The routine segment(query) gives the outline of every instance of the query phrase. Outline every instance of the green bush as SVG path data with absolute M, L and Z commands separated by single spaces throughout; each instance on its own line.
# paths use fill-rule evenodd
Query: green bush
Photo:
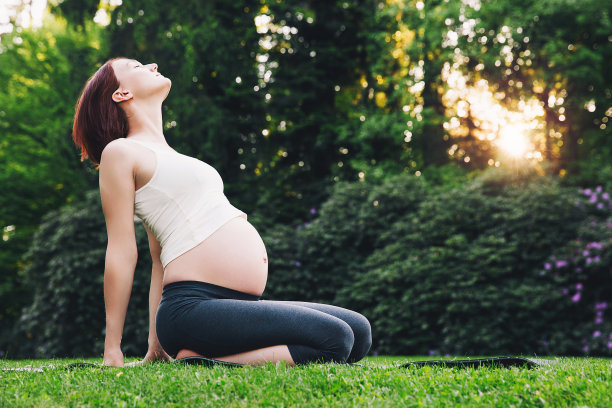
M 609 259 L 602 254 L 598 269 L 591 267 L 592 277 L 583 281 L 586 302 L 576 305 L 561 291 L 571 279 L 554 279 L 540 272 L 551 255 L 559 252 L 576 239 L 604 242 L 607 249 L 612 231 L 604 222 L 610 208 L 593 211 L 582 193 L 576 187 L 562 187 L 555 179 L 535 177 L 533 171 L 526 170 L 513 179 L 494 169 L 460 188 L 427 187 L 414 176 L 398 176 L 378 186 L 364 182 L 339 184 L 318 213 L 317 219 L 296 229 L 283 228 L 288 236 L 283 240 L 281 229 L 276 229 L 274 243 L 284 242 L 280 260 L 271 255 L 270 275 L 266 294 L 273 298 L 290 298 L 334 304 L 359 311 L 369 318 L 373 329 L 373 352 L 388 354 L 491 354 L 512 353 L 579 354 L 588 351 L 583 344 L 589 333 L 590 352 L 608 355 L 609 320 L 593 328 L 592 319 L 604 320 L 604 303 L 610 299 Z M 601 228 L 583 230 L 595 220 Z
M 362 182 L 351 183 L 345 182 L 338 183 L 330 197 L 319 209 L 312 208 L 310 213 L 316 217 L 313 221 L 300 224 L 291 228 L 284 226 L 261 232 L 268 249 L 270 260 L 269 282 L 264 295 L 270 298 L 288 300 L 292 299 L 319 302 L 329 302 L 335 299 L 336 291 L 346 285 L 348 281 L 355 279 L 363 262 L 375 249 L 383 246 L 394 238 L 388 234 L 388 225 L 414 211 L 426 194 L 426 185 L 416 177 L 394 176 L 378 185 Z
M 32 304 L 24 308 L 14 330 L 13 349 L 9 348 L 7 358 L 25 357 L 36 358 L 90 356 L 102 356 L 104 349 L 105 323 L 105 312 L 103 280 L 107 239 L 105 223 L 98 189 L 88 192 L 83 202 L 63 207 L 45 215 L 26 255 L 29 263 L 25 271 L 25 279 L 34 295 Z M 135 273 L 132 292 L 125 322 L 122 344 L 122 349 L 126 355 L 142 355 L 146 352 L 148 336 L 148 298 L 151 264 L 146 232 L 142 223 L 136 223 L 135 227 L 139 258 Z
M 564 296 L 562 303 L 567 309 L 572 319 L 572 329 L 575 333 L 574 338 L 580 337 L 580 348 L 582 352 L 597 355 L 610 355 L 612 348 L 612 320 L 604 315 L 610 304 L 612 289 L 612 225 L 610 193 L 604 191 L 601 185 L 595 188 L 581 190 L 585 197 L 578 204 L 589 212 L 589 217 L 581 224 L 576 239 L 570 241 L 551 255 L 540 271 L 540 275 L 546 276 L 554 282 Z M 575 341 L 571 346 L 574 351 L 577 347 Z M 544 340 L 545 346 L 550 340 Z
M 370 320 L 373 332 L 372 353 L 397 354 L 576 354 L 611 355 L 611 322 L 606 313 L 611 300 L 610 267 L 612 263 L 612 203 L 603 189 L 584 190 L 560 185 L 555 178 L 532 179 L 531 172 L 508 182 L 501 173 L 489 172 L 459 187 L 428 185 L 424 179 L 410 175 L 395 176 L 381 182 L 338 183 L 325 203 L 309 212 L 310 221 L 296 225 L 281 225 L 259 230 L 267 247 L 270 263 L 268 282 L 262 298 L 329 303 L 361 312 Z M 26 278 L 35 294 L 33 304 L 24 309 L 15 333 L 14 353 L 36 357 L 63 356 L 99 356 L 103 352 L 104 326 L 103 274 L 106 243 L 106 230 L 98 192 L 92 190 L 85 201 L 46 215 L 29 251 Z M 123 351 L 128 355 L 144 355 L 148 333 L 148 285 L 151 265 L 146 232 L 141 224 L 135 225 L 139 255 L 123 339 Z

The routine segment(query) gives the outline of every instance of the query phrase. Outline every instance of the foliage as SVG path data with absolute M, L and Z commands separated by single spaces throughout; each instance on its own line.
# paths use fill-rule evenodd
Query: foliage
M 73 288 L 59 289 L 78 259 L 54 245 L 63 260 L 60 269 L 40 238 L 32 240 L 42 218 L 66 203 L 90 204 L 99 226 L 101 212 L 92 201 L 82 202 L 85 192 L 97 186 L 97 175 L 87 163 L 80 163 L 70 136 L 74 104 L 85 81 L 105 59 L 119 55 L 159 64 L 159 70 L 173 80 L 173 88 L 163 106 L 165 136 L 178 151 L 210 163 L 223 175 L 227 197 L 261 230 L 271 256 L 270 285 L 265 294 L 280 298 L 337 301 L 370 312 L 387 336 L 403 332 L 404 343 L 387 343 L 380 332 L 380 350 L 422 350 L 427 343 L 438 351 L 508 347 L 509 339 L 525 341 L 524 350 L 584 352 L 604 353 L 607 345 L 591 315 L 602 311 L 603 300 L 593 286 L 606 270 L 593 263 L 580 278 L 562 273 L 551 282 L 538 273 L 548 256 L 577 260 L 587 244 L 608 239 L 604 215 L 571 205 L 576 186 L 612 191 L 610 127 L 610 2 L 557 0 L 464 2 L 460 0 L 417 2 L 363 0 L 322 2 L 263 0 L 259 2 L 132 1 L 111 7 L 107 1 L 50 1 L 53 14 L 40 30 L 17 29 L 15 33 L 2 35 L 0 47 L 0 207 L 0 227 L 4 228 L 0 254 L 0 355 L 13 338 L 9 328 L 35 292 L 36 305 L 27 309 L 33 319 L 20 344 L 29 352 L 50 352 L 64 334 L 56 327 L 36 340 L 26 338 L 42 322 L 69 322 L 63 303 L 57 317 L 44 310 L 51 294 L 64 290 L 69 299 L 79 299 Z M 468 170 L 489 167 L 494 148 L 475 137 L 478 126 L 469 113 L 461 117 L 456 106 L 446 112 L 440 96 L 451 86 L 441 73 L 448 66 L 463 67 L 468 85 L 484 79 L 508 109 L 515 109 L 529 97 L 536 97 L 545 111 L 542 147 L 546 162 L 533 166 L 518 161 L 482 172 Z M 454 162 L 446 121 L 455 117 L 469 131 L 458 151 L 469 151 L 474 160 Z M 498 317 L 473 316 L 479 306 L 507 294 Z M 581 283 L 589 305 L 567 305 L 568 296 L 557 295 Z M 71 240 L 64 225 L 45 219 L 45 238 Z M 506 320 L 516 316 L 541 325 L 504 331 Z M 99 8 L 110 10 L 110 25 L 103 29 L 90 21 Z M 558 186 L 539 180 L 543 173 L 556 174 L 561 166 L 569 170 Z M 98 248 L 104 228 L 92 229 L 80 240 Z M 575 321 L 575 331 L 567 336 L 567 321 L 556 320 L 565 313 Z M 100 310 L 83 307 L 91 322 L 99 322 Z M 144 310 L 140 313 L 129 330 L 141 330 Z M 69 332 L 78 338 L 99 341 L 101 336 Z M 58 346 L 58 353 L 85 352 L 86 346 L 72 350 Z M 136 351 L 141 343 L 128 337 L 127 348 Z M 381 276 L 393 280 L 393 286 L 379 284 Z M 447 45 L 452 32 L 458 36 L 456 44 Z M 413 309 L 396 306 L 406 299 Z M 452 296 L 437 285 L 453 287 Z M 440 268 L 449 261 L 449 277 Z M 478 344 L 469 334 L 491 343 Z M 90 302 L 103 307 L 102 296 Z M 383 296 L 380 305 L 373 301 L 373 295 Z M 419 285 L 430 292 L 417 291 L 410 285 Z M 532 293 L 531 303 L 520 297 Z M 493 283 L 505 282 L 499 291 Z
M 611 79 L 607 62 L 612 55 L 612 44 L 609 37 L 612 27 L 612 3 L 599 0 L 588 0 L 577 2 L 570 0 L 550 0 L 528 1 L 482 1 L 479 8 L 465 7 L 466 17 L 450 26 L 459 34 L 457 49 L 461 49 L 467 63 L 460 64 L 470 84 L 486 78 L 493 93 L 499 93 L 501 102 L 513 111 L 530 98 L 535 98 L 544 111 L 544 130 L 534 142 L 546 160 L 552 164 L 551 171 L 565 169 L 571 174 L 578 175 L 580 161 L 595 161 L 601 165 L 608 162 L 612 146 L 610 142 L 610 127 L 606 126 L 609 116 Z M 473 22 L 475 35 L 460 29 L 464 21 Z
M 293 297 L 299 299 L 328 302 L 333 299 L 337 290 L 356 278 L 360 266 L 372 251 L 383 246 L 388 238 L 382 234 L 395 219 L 406 216 L 414 211 L 420 201 L 426 197 L 425 185 L 417 177 L 402 177 L 389 178 L 380 186 L 364 182 L 351 183 L 347 182 L 338 183 L 330 197 L 319 209 L 313 207 L 310 213 L 317 216 L 311 221 L 300 224 L 292 228 L 284 227 L 273 230 L 273 235 L 286 234 L 284 238 L 276 237 L 270 244 L 270 272 L 269 285 L 265 292 L 267 296 L 289 300 Z M 285 245 L 282 252 L 276 254 L 271 244 L 285 241 Z M 264 231 L 264 239 L 269 235 Z
M 71 140 L 71 123 L 75 102 L 81 87 L 87 77 L 86 68 L 92 66 L 99 51 L 94 44 L 100 33 L 89 23 L 89 31 L 75 31 L 58 20 L 47 20 L 47 25 L 37 31 L 25 30 L 19 33 L 3 35 L 0 50 L 0 183 L 2 189 L 0 196 L 0 228 L 4 229 L 0 247 L 0 356 L 6 348 L 10 328 L 22 307 L 31 299 L 23 271 L 26 266 L 21 258 L 26 251 L 43 215 L 68 202 L 82 198 L 84 189 L 98 182 L 90 168 L 79 162 L 77 152 Z
M 609 354 L 610 317 L 593 310 L 610 300 L 608 255 L 602 254 L 597 268 L 591 267 L 587 278 L 581 281 L 587 301 L 575 306 L 561 290 L 573 281 L 555 279 L 539 273 L 549 256 L 577 239 L 607 244 L 612 230 L 605 226 L 605 215 L 588 212 L 575 188 L 561 186 L 551 178 L 502 184 L 498 175 L 478 178 L 461 188 L 427 188 L 414 177 L 398 176 L 382 186 L 370 186 L 367 182 L 339 184 L 318 214 L 318 218 L 294 231 L 288 229 L 284 248 L 282 264 L 278 265 L 272 255 L 267 295 L 271 297 L 291 297 L 340 305 L 360 312 L 370 319 L 373 329 L 373 350 L 384 354 L 423 353 L 445 354 L 554 353 L 580 354 L 586 351 L 601 355 Z M 588 350 L 583 350 L 582 339 L 596 330 L 600 332 Z M 590 322 L 594 317 L 608 320 L 596 328 Z M 594 218 L 600 227 L 583 230 Z
M 603 355 L 612 351 L 612 320 L 610 314 L 612 286 L 610 277 L 612 273 L 612 201 L 609 193 L 600 186 L 595 188 L 582 190 L 584 197 L 575 204 L 586 209 L 590 215 L 580 226 L 576 238 L 552 253 L 540 271 L 540 275 L 547 276 L 558 286 L 562 287 L 561 292 L 565 297 L 562 301 L 574 320 L 575 335 L 581 337 L 580 343 L 582 351 Z M 550 333 L 550 340 L 542 340 L 547 347 L 550 342 L 565 340 L 559 338 L 559 333 Z M 571 344 L 574 349 L 577 345 Z
M 61 208 L 46 214 L 25 257 L 31 260 L 24 273 L 30 291 L 34 294 L 32 303 L 24 308 L 13 331 L 14 337 L 7 353 L 9 357 L 41 357 L 92 356 L 103 353 L 104 347 L 105 319 L 103 284 L 107 237 L 104 218 L 98 190 L 92 190 L 87 193 L 84 201 Z M 147 348 L 148 330 L 148 298 L 151 264 L 146 231 L 141 223 L 135 225 L 139 259 L 134 276 L 133 287 L 123 332 L 122 351 L 131 355 L 144 354 Z
M 312 208 L 307 223 L 260 230 L 270 257 L 269 279 L 263 298 L 330 303 L 356 310 L 370 319 L 373 330 L 373 350 L 378 353 L 490 354 L 525 353 L 579 354 L 587 351 L 599 355 L 609 353 L 610 318 L 605 313 L 609 298 L 610 249 L 612 237 L 611 202 L 602 189 L 590 191 L 588 196 L 572 187 L 564 187 L 552 179 L 507 184 L 491 183 L 492 177 L 477 178 L 462 188 L 432 187 L 419 177 L 399 175 L 378 184 L 366 182 L 338 183 L 330 197 L 320 208 Z M 104 308 L 103 300 L 104 223 L 97 190 L 89 192 L 87 201 L 47 215 L 27 255 L 33 261 L 26 270 L 26 279 L 33 284 L 34 302 L 24 310 L 16 330 L 19 337 L 17 355 L 90 355 L 103 346 Z M 129 353 L 145 353 L 148 325 L 146 272 L 150 267 L 145 229 L 137 226 L 138 248 L 145 259 L 137 266 L 130 309 L 125 327 L 123 346 Z M 556 261 L 569 260 L 585 270 L 577 274 Z M 578 283 L 582 292 L 582 302 L 571 301 Z M 541 273 L 550 269 L 551 258 L 562 273 Z M 99 272 L 84 275 L 83 270 Z

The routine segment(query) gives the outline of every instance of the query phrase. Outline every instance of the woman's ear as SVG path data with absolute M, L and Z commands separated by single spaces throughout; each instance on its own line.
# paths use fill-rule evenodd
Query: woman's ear
M 113 93 L 112 97 L 113 101 L 117 102 L 118 103 L 131 99 L 133 96 L 131 92 L 132 91 L 127 90 L 121 91 L 123 90 L 118 89 Z

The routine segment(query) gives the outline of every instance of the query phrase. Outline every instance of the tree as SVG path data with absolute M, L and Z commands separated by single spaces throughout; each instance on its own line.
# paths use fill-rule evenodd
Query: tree
M 2 190 L 0 197 L 0 225 L 3 229 L 3 238 L 0 242 L 0 350 L 5 350 L 5 343 L 9 341 L 9 329 L 13 320 L 18 317 L 20 307 L 28 301 L 31 294 L 23 273 L 28 264 L 22 257 L 29 245 L 43 215 L 64 204 L 82 199 L 86 190 L 97 185 L 97 179 L 88 163 L 80 163 L 78 153 L 71 140 L 71 123 L 74 112 L 74 105 L 81 87 L 87 78 L 87 69 L 93 65 L 99 51 L 95 46 L 98 34 L 94 27 L 78 32 L 72 30 L 59 20 L 49 19 L 43 27 L 37 30 L 19 28 L 13 33 L 3 35 L 0 57 L 0 126 L 2 133 L 0 144 L 0 183 Z
M 471 84 L 482 78 L 487 79 L 493 91 L 502 94 L 501 102 L 511 109 L 532 97 L 537 98 L 544 111 L 545 128 L 541 133 L 541 147 L 547 160 L 554 162 L 553 169 L 577 173 L 579 160 L 597 157 L 609 157 L 611 149 L 607 119 L 610 115 L 611 82 L 607 61 L 612 54 L 612 46 L 609 40 L 612 24 L 610 17 L 612 6 L 607 2 L 592 0 L 577 2 L 565 0 L 541 0 L 513 2 L 483 1 L 480 9 L 466 8 L 466 18 L 473 17 L 478 22 L 474 29 L 478 36 L 460 36 L 459 46 L 470 61 L 463 69 L 471 73 L 476 65 L 483 64 L 482 70 L 469 77 Z

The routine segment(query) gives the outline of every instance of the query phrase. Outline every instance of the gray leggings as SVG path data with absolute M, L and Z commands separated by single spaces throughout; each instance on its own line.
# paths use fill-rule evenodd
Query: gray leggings
M 368 319 L 359 313 L 332 305 L 308 302 L 261 300 L 259 296 L 200 281 L 178 281 L 164 286 L 156 317 L 156 331 L 161 346 L 174 359 L 181 349 L 188 349 L 210 358 L 219 357 L 277 345 L 287 345 L 293 361 L 297 365 L 313 362 L 324 362 L 351 363 L 361 360 L 371 348 L 371 328 Z

